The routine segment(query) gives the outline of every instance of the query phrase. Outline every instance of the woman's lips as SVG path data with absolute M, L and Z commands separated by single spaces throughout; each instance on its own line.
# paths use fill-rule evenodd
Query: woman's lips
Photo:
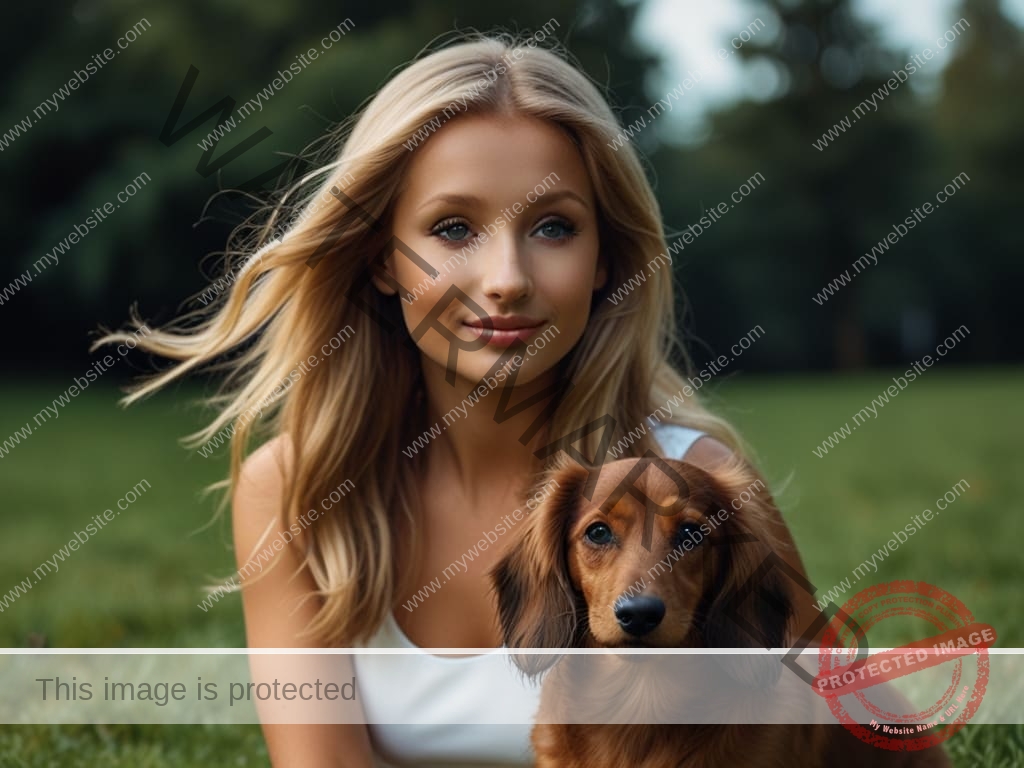
M 495 328 L 491 329 L 463 323 L 474 335 L 474 339 L 484 337 L 487 345 L 506 347 L 516 343 L 526 343 L 531 336 L 537 331 L 541 324 L 512 328 Z

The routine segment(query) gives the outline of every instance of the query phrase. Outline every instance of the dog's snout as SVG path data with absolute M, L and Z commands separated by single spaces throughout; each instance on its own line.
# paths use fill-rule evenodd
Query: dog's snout
M 640 637 L 649 633 L 659 625 L 665 614 L 665 604 L 660 598 L 648 596 L 633 596 L 617 602 L 614 611 L 617 621 L 623 630 L 633 636 Z

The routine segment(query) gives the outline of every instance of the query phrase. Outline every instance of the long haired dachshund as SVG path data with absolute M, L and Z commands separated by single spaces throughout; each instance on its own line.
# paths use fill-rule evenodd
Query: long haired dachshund
M 591 473 L 575 464 L 557 472 L 558 489 L 528 517 L 512 547 L 491 570 L 505 645 L 509 648 L 622 648 L 621 654 L 551 656 L 513 653 L 514 662 L 531 677 L 546 672 L 532 742 L 539 768 L 676 768 L 682 766 L 907 766 L 938 768 L 950 765 L 940 747 L 918 752 L 889 752 L 863 743 L 841 727 L 806 715 L 824 704 L 795 674 L 782 675 L 781 657 L 765 655 L 722 656 L 727 673 L 706 657 L 626 655 L 631 649 L 669 647 L 718 648 L 790 647 L 793 640 L 793 588 L 781 568 L 764 569 L 765 556 L 781 550 L 772 528 L 778 513 L 758 476 L 739 459 L 709 472 L 682 461 L 632 458 L 603 466 L 591 493 L 586 493 Z M 744 716 L 736 717 L 736 704 L 777 707 L 781 697 L 803 710 L 791 720 L 810 724 L 744 724 Z M 704 724 L 673 724 L 672 714 L 696 707 L 710 708 Z M 684 675 L 665 673 L 665 659 L 686 662 Z M 710 701 L 725 688 L 730 715 Z

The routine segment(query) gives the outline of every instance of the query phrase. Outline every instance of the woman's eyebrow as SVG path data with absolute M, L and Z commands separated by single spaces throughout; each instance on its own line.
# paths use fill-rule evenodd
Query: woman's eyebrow
M 538 196 L 534 203 L 539 204 L 543 202 L 551 202 L 561 200 L 566 198 L 573 199 L 577 201 L 586 208 L 590 208 L 590 205 L 582 196 L 571 190 L 566 189 L 553 192 Z
M 452 193 L 440 193 L 429 198 L 419 206 L 418 211 L 438 202 L 469 207 L 483 205 L 484 201 L 479 197 L 472 195 Z M 576 200 L 585 207 L 590 208 L 590 206 L 582 196 L 571 190 L 559 190 L 536 196 L 535 205 L 544 202 L 553 202 L 567 198 Z
M 418 209 L 422 209 L 437 202 L 442 202 L 457 205 L 472 206 L 482 204 L 482 200 L 476 196 L 451 193 L 442 193 L 428 198 L 425 202 L 420 205 Z

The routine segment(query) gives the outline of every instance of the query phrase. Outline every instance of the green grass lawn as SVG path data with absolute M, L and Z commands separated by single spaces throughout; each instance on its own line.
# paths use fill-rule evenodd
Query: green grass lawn
M 948 371 L 934 371 L 908 387 L 821 459 L 811 452 L 891 382 L 887 374 L 851 378 L 735 378 L 713 391 L 712 407 L 735 423 L 755 450 L 793 532 L 813 583 L 823 592 L 838 584 L 903 526 L 962 479 L 970 488 L 850 591 L 881 581 L 912 579 L 933 582 L 963 600 L 978 620 L 996 626 L 1001 646 L 1024 646 L 1024 617 L 1013 609 L 1024 570 L 1019 551 L 1020 500 L 1024 494 L 1019 433 L 1024 421 L 1024 372 L 1018 370 Z M 144 478 L 152 487 L 108 526 L 0 613 L 0 644 L 14 648 L 42 642 L 51 647 L 213 647 L 245 645 L 238 595 L 224 597 L 206 613 L 197 608 L 203 584 L 232 575 L 233 563 L 227 519 L 211 522 L 216 503 L 200 491 L 226 471 L 224 457 L 206 459 L 179 446 L 177 439 L 200 424 L 200 412 L 187 404 L 193 390 L 168 393 L 126 411 L 116 408 L 117 391 L 93 385 L 16 447 L 0 461 L 0 490 L 7 532 L 0 542 L 0 595 L 21 582 L 88 523 Z M 0 728 L 0 766 L 126 766 L 159 768 L 268 765 L 258 726 L 35 726 Z M 1024 730 L 1016 726 L 970 726 L 948 742 L 959 767 L 1024 765 Z M 65 380 L 4 388 L 0 400 L 0 443 L 69 385 Z M 871 640 L 881 645 L 892 639 L 883 634 Z

